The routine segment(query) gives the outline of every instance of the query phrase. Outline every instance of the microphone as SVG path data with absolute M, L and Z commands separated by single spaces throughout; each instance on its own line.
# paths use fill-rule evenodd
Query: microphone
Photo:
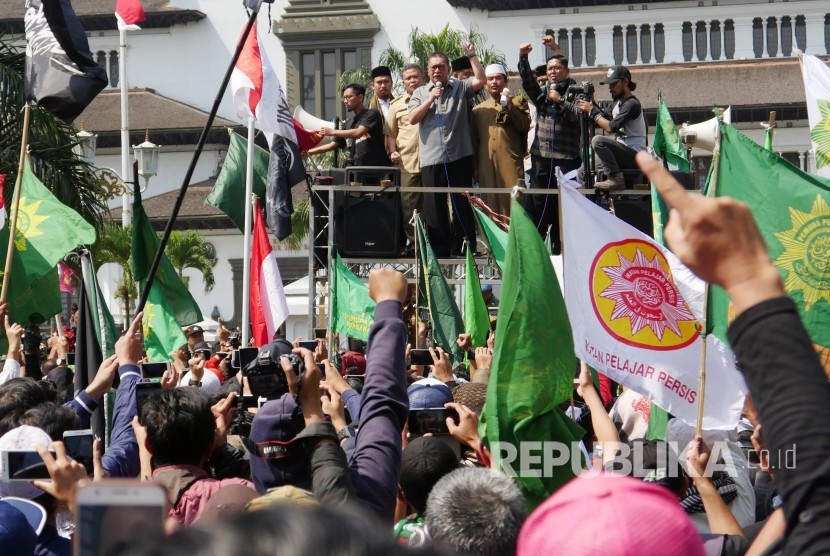
M 440 111 L 440 97 L 434 101 L 435 111 L 437 115 Z M 439 80 L 435 80 L 433 83 L 433 88 L 443 89 L 442 84 Z

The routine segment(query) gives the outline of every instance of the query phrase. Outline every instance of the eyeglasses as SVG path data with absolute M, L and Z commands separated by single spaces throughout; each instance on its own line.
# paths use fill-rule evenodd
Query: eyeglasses
M 435 66 L 432 66 L 427 69 L 431 72 L 440 71 L 446 71 L 447 67 L 446 65 L 439 65 Z
M 344 95 L 343 98 L 344 101 L 348 101 L 361 95 Z

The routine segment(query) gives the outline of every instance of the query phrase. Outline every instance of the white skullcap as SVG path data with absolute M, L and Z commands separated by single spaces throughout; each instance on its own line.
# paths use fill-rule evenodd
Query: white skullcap
M 485 75 L 488 76 L 498 74 L 504 75 L 506 78 L 507 72 L 505 68 L 502 64 L 491 64 L 486 67 L 485 71 Z

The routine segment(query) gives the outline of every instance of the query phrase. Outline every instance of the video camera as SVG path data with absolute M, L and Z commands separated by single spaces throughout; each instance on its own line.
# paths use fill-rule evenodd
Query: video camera
M 267 399 L 274 399 L 279 398 L 288 392 L 287 380 L 280 363 L 280 359 L 284 355 L 288 357 L 292 364 L 294 371 L 298 376 L 302 374 L 305 368 L 302 359 L 292 352 L 293 347 L 291 343 L 283 339 L 279 339 L 271 343 L 264 345 L 255 359 L 248 364 L 243 370 L 243 374 L 247 379 L 251 394 L 256 397 L 263 397 Z
M 573 84 L 568 89 L 567 96 L 569 101 L 578 100 L 583 100 L 587 101 L 592 99 L 595 91 L 594 84 L 590 81 L 585 81 L 580 84 Z

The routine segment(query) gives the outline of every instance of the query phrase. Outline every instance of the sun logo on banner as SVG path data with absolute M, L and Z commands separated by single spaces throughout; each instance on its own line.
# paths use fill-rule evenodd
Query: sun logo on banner
M 649 243 L 634 238 L 618 242 L 610 243 L 599 251 L 592 264 L 590 275 L 591 298 L 595 313 L 605 330 L 617 340 L 632 346 L 656 350 L 673 350 L 688 346 L 698 337 L 697 321 L 673 282 L 668 262 L 661 251 Z
M 830 207 L 821 195 L 817 195 L 810 212 L 804 212 L 791 207 L 789 210 L 792 229 L 774 234 L 785 250 L 775 261 L 776 266 L 787 272 L 785 287 L 788 292 L 800 291 L 804 300 L 804 312 L 809 312 L 815 303 L 822 299 L 830 304 L 830 280 L 827 275 L 830 270 Z
M 142 326 L 142 330 L 144 338 L 146 339 L 150 337 L 153 331 L 152 323 L 157 316 L 155 312 L 156 305 L 153 304 L 148 301 L 145 305 L 143 312 Z
M 817 144 L 816 153 L 816 166 L 818 170 L 830 164 L 830 101 L 823 99 L 818 99 L 817 103 L 820 114 L 820 118 L 817 124 L 811 130 L 811 140 Z
M 49 216 L 43 216 L 38 214 L 38 210 L 43 201 L 37 200 L 29 203 L 25 197 L 20 197 L 19 211 L 17 223 L 17 232 L 15 236 L 15 245 L 18 251 L 26 251 L 28 247 L 28 239 L 43 235 L 43 231 L 38 226 L 47 220 Z

